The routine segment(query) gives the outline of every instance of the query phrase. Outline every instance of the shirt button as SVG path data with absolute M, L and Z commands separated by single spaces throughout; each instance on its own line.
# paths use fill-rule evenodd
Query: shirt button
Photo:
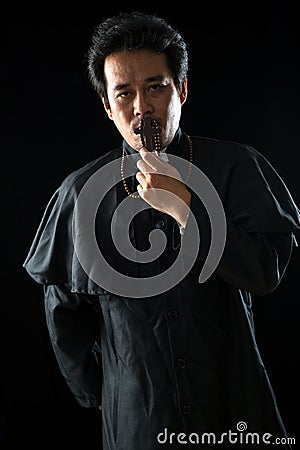
M 156 229 L 160 229 L 164 228 L 165 224 L 163 220 L 160 220 L 155 223 L 155 227 Z
M 184 415 L 190 415 L 192 411 L 192 406 L 187 404 L 185 406 L 184 404 L 182 410 Z
M 182 368 L 182 369 L 186 367 L 186 363 L 185 359 L 181 358 L 179 358 L 178 357 L 177 362 L 178 367 Z
M 176 320 L 178 318 L 179 314 L 177 310 L 170 310 L 167 314 L 169 319 L 172 320 Z

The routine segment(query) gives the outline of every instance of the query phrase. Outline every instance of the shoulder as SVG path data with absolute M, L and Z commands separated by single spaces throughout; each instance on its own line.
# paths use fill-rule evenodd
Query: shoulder
M 190 136 L 195 146 L 195 150 L 200 153 L 204 156 L 209 156 L 213 158 L 217 157 L 220 160 L 224 159 L 224 160 L 233 162 L 244 161 L 251 159 L 260 159 L 265 157 L 255 148 L 249 144 L 231 140 L 223 140 L 214 138 L 197 136 Z
M 97 158 L 89 162 L 83 166 L 77 169 L 72 172 L 64 179 L 59 188 L 62 195 L 68 192 L 78 193 L 79 191 L 88 179 L 99 170 L 104 167 L 111 162 L 120 158 L 122 149 L 123 148 L 119 147 L 109 151 Z
M 216 180 L 220 179 L 224 182 L 230 178 L 234 172 L 244 173 L 246 177 L 250 174 L 266 172 L 272 173 L 277 175 L 277 171 L 267 158 L 258 150 L 249 144 L 235 141 L 216 139 L 207 137 L 191 136 L 192 141 L 194 145 L 194 161 L 195 165 L 202 169 L 206 174 Z

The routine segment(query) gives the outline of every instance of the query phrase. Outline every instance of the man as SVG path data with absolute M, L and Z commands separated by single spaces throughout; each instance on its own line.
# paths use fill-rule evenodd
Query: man
M 53 347 L 61 372 L 81 406 L 101 408 L 103 423 L 103 448 L 113 450 L 151 450 L 162 447 L 179 448 L 200 445 L 205 449 L 216 443 L 226 448 L 235 442 L 236 448 L 245 448 L 246 431 L 253 434 L 248 442 L 261 445 L 286 436 L 273 392 L 255 340 L 251 306 L 251 294 L 263 296 L 273 291 L 279 284 L 289 261 L 295 240 L 294 231 L 300 227 L 300 214 L 285 185 L 268 161 L 256 150 L 246 145 L 187 135 L 180 127 L 181 109 L 187 98 L 188 53 L 185 42 L 179 33 L 158 17 L 135 12 L 105 19 L 95 30 L 89 52 L 89 72 L 92 84 L 123 139 L 122 147 L 109 151 L 68 176 L 51 199 L 24 265 L 31 276 L 44 286 L 46 318 Z

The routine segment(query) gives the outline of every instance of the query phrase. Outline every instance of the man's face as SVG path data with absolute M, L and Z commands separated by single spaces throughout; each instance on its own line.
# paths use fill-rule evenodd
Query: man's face
M 159 126 L 162 130 L 161 139 L 162 148 L 166 146 L 171 142 L 178 127 L 181 114 L 181 106 L 185 102 L 187 93 L 186 80 L 183 81 L 181 92 L 176 89 L 168 66 L 165 54 L 158 54 L 150 50 L 143 49 L 135 51 L 117 51 L 106 58 L 104 68 L 109 105 L 103 104 L 109 117 L 114 123 L 122 136 L 137 152 L 142 146 L 140 136 L 133 132 L 139 125 L 140 119 L 144 116 L 149 116 L 157 120 Z

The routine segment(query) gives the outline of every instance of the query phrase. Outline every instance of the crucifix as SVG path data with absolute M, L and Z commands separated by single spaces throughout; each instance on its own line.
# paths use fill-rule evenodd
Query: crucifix
M 147 116 L 142 119 L 138 128 L 134 130 L 135 134 L 140 134 L 141 136 L 142 145 L 147 148 L 148 151 L 155 151 L 159 152 L 161 150 L 160 135 L 161 131 L 156 120 Z

